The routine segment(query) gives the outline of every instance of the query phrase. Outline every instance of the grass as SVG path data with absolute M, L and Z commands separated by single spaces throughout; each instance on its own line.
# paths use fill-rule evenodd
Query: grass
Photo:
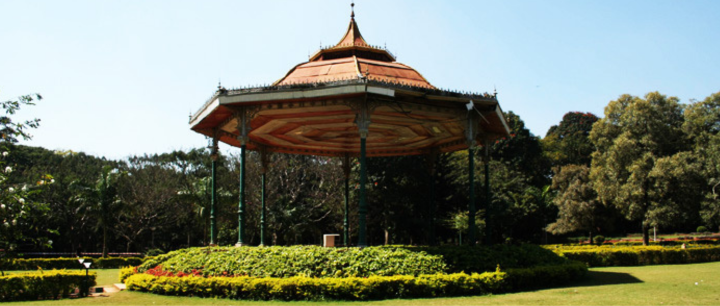
M 720 272 L 720 262 L 684 265 L 593 268 L 586 279 L 566 287 L 528 292 L 489 296 L 403 300 L 392 300 L 364 302 L 262 302 L 163 296 L 146 293 L 124 291 L 102 297 L 49 301 L 39 301 L 6 303 L 2 305 L 259 305 L 264 306 L 285 305 L 373 305 L 560 305 L 644 305 L 648 304 L 661 305 L 679 304 L 694 305 L 720 304 L 720 280 L 717 276 Z M 98 284 L 110 284 L 117 281 L 118 269 L 98 270 Z

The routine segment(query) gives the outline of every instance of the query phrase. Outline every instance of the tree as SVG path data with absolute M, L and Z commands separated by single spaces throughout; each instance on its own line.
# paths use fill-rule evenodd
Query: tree
M 667 214 L 669 210 L 681 209 L 679 205 L 667 206 L 668 200 L 659 198 L 662 194 L 675 195 L 671 190 L 658 190 L 658 188 L 673 188 L 675 187 L 656 183 L 657 177 L 652 175 L 660 159 L 670 157 L 686 149 L 687 145 L 681 128 L 683 123 L 683 108 L 675 97 L 668 97 L 655 92 L 646 95 L 645 99 L 623 94 L 618 100 L 612 101 L 605 107 L 605 117 L 595 124 L 589 137 L 597 149 L 592 156 L 590 179 L 603 204 L 617 207 L 628 220 L 640 221 L 642 226 L 643 242 L 646 246 L 649 242 L 649 227 L 656 225 L 667 224 L 663 219 L 658 217 L 661 212 Z M 684 199 L 673 199 L 675 203 L 680 203 Z
M 190 188 L 182 189 L 177 192 L 178 198 L 181 201 L 190 204 L 194 213 L 202 225 L 203 229 L 203 235 L 202 239 L 203 245 L 207 245 L 209 242 L 209 232 L 211 204 L 211 177 L 203 177 L 205 178 L 200 178 L 191 183 Z M 230 202 L 233 198 L 231 193 L 227 192 L 220 188 L 219 187 L 215 194 L 219 202 Z
M 55 151 L 42 148 L 16 144 L 14 145 L 8 144 L 10 154 L 4 159 L 8 164 L 13 165 L 13 173 L 8 183 L 22 186 L 23 182 L 36 182 L 47 173 L 53 174 L 54 184 L 44 185 L 42 192 L 33 194 L 33 201 L 45 203 L 52 213 L 41 216 L 37 223 L 48 229 L 53 229 L 54 233 L 49 236 L 53 241 L 53 252 L 75 252 L 79 245 L 92 249 L 100 249 L 100 238 L 93 239 L 96 234 L 91 228 L 93 221 L 93 217 L 85 213 L 80 203 L 73 200 L 77 192 L 68 187 L 75 181 L 91 182 L 96 179 L 104 166 L 119 167 L 121 163 L 110 161 L 81 153 L 69 151 Z M 97 244 L 96 248 L 93 244 Z
M 72 184 L 73 188 L 78 190 L 74 200 L 79 202 L 83 207 L 84 211 L 97 218 L 97 225 L 102 231 L 103 242 L 102 243 L 102 256 L 107 258 L 107 242 L 108 232 L 114 224 L 115 217 L 122 210 L 122 204 L 120 200 L 118 189 L 118 180 L 127 173 L 109 166 L 105 166 L 93 186 L 87 186 L 78 181 L 74 184 Z
M 511 136 L 500 139 L 490 145 L 490 154 L 492 159 L 505 162 L 511 164 L 514 169 L 521 172 L 528 178 L 531 185 L 539 188 L 549 184 L 551 171 L 549 162 L 543 154 L 543 149 L 539 138 L 531 133 L 525 126 L 523 120 L 516 114 L 511 111 L 504 114 L 511 131 Z
M 557 190 L 557 195 L 553 201 L 558 208 L 558 220 L 547 227 L 548 231 L 554 234 L 563 234 L 583 230 L 588 231 L 589 235 L 589 241 L 592 242 L 594 232 L 596 231 L 601 221 L 602 213 L 602 204 L 598 199 L 597 195 L 589 178 L 590 171 L 589 167 L 582 165 L 572 165 L 563 166 L 553 178 L 552 188 Z
M 39 127 L 40 119 L 36 118 L 22 122 L 13 122 L 11 115 L 13 115 L 23 106 L 28 106 L 35 105 L 34 100 L 41 100 L 42 96 L 38 94 L 32 95 L 24 95 L 19 97 L 17 101 L 11 100 L 5 101 L 0 104 L 5 111 L 5 115 L 0 116 L 0 137 L 4 143 L 18 143 L 18 136 L 26 140 L 30 140 L 33 136 L 27 131 L 30 129 Z
M 332 227 L 339 223 L 342 213 L 341 206 L 341 191 L 342 173 L 339 168 L 336 159 L 301 155 L 273 154 L 268 176 L 267 221 L 267 228 L 273 245 L 286 244 L 318 243 L 326 230 L 339 231 L 342 227 Z M 256 188 L 255 193 L 251 198 L 256 208 L 256 218 L 260 213 L 260 188 Z M 259 219 L 256 226 L 259 228 Z
M 558 167 L 570 164 L 583 165 L 590 165 L 591 157 L 594 147 L 589 138 L 589 135 L 593 125 L 598 119 L 593 113 L 571 112 L 567 112 L 563 117 L 562 121 L 557 125 L 551 127 L 542 141 L 544 155 L 549 159 L 553 167 Z
M 683 128 L 687 134 L 693 145 L 693 152 L 702 164 L 702 174 L 705 180 L 705 184 L 700 192 L 705 196 L 702 202 L 701 215 L 704 223 L 714 228 L 720 225 L 720 91 L 706 98 L 704 101 L 692 103 L 685 112 L 685 121 Z
M 468 232 L 468 225 L 469 211 L 458 211 L 453 213 L 445 220 L 445 224 L 452 229 L 458 233 L 458 246 L 463 244 L 462 240 L 463 234 Z M 484 210 L 476 212 L 476 218 L 475 222 L 476 226 L 476 235 L 477 239 L 482 239 L 484 232 L 485 225 L 484 216 Z
M 4 116 L 0 116 L 0 147 L 2 152 L 0 158 L 0 247 L 7 252 L 14 252 L 22 242 L 28 242 L 34 245 L 50 245 L 51 241 L 45 236 L 49 232 L 46 228 L 41 226 L 41 222 L 37 222 L 40 216 L 44 215 L 47 210 L 47 205 L 33 200 L 33 195 L 39 192 L 39 188 L 54 182 L 52 176 L 43 174 L 35 184 L 15 183 L 10 177 L 13 171 L 13 165 L 7 164 L 8 157 L 11 153 L 7 151 L 12 143 L 16 143 L 19 136 L 28 141 L 32 137 L 26 130 L 39 127 L 39 118 L 19 123 L 13 121 L 11 117 L 19 110 L 21 106 L 34 105 L 32 94 L 19 97 L 17 101 L 10 100 L 0 103 L 5 112 Z M 35 97 L 39 100 L 43 98 L 37 93 Z M 0 274 L 5 275 L 1 270 Z
M 485 180 L 484 165 L 476 158 L 475 170 L 477 183 L 474 187 L 477 200 L 478 211 L 484 210 L 486 217 L 490 220 L 485 225 L 485 232 L 492 236 L 492 241 L 501 241 L 509 238 L 516 239 L 540 241 L 542 232 L 545 226 L 542 215 L 544 203 L 541 203 L 541 188 L 530 185 L 530 180 L 515 164 L 499 160 L 491 160 L 489 164 L 490 186 L 490 199 L 487 199 L 482 185 Z M 469 182 L 467 167 L 467 157 L 468 151 L 458 151 L 450 154 L 448 162 L 452 170 L 443 175 L 443 180 L 453 183 L 453 193 L 444 198 L 444 202 L 450 202 L 461 211 L 467 210 Z M 448 211 L 450 219 L 456 212 Z
M 121 212 L 114 214 L 115 232 L 126 240 L 126 252 L 130 251 L 132 245 L 137 245 L 142 250 L 156 248 L 155 243 L 156 232 L 170 231 L 177 221 L 184 214 L 190 213 L 189 204 L 182 201 L 177 196 L 180 185 L 181 177 L 173 168 L 158 160 L 157 155 L 132 156 L 128 160 L 127 178 L 118 183 L 119 199 L 124 207 Z

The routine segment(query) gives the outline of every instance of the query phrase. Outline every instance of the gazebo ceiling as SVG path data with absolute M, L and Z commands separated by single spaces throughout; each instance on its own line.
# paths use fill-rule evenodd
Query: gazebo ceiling
M 397 62 L 389 51 L 366 44 L 353 17 L 347 32 L 337 45 L 317 51 L 308 62 L 299 64 L 271 86 L 228 90 L 220 87 L 214 95 L 190 120 L 191 129 L 233 146 L 241 146 L 241 139 L 247 139 L 247 149 L 300 154 L 332 156 L 357 155 L 360 150 L 360 135 L 357 123 L 361 113 L 369 115 L 367 142 L 367 156 L 409 155 L 460 150 L 468 147 L 466 132 L 470 123 L 476 142 L 507 136 L 509 131 L 495 95 L 462 93 L 440 90 L 431 85 L 422 75 L 409 66 Z M 243 121 L 246 125 L 247 138 L 242 138 Z

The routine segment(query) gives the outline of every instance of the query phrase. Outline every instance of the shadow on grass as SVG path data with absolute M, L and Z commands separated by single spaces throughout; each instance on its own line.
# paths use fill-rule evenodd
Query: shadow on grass
M 601 286 L 608 285 L 623 284 L 642 283 L 643 281 L 627 273 L 610 272 L 594 271 L 588 271 L 586 277 L 580 281 L 572 285 L 574 287 L 580 287 Z

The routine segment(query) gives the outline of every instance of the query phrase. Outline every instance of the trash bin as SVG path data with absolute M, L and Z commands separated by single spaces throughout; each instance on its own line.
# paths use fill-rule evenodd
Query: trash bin
M 326 247 L 335 247 L 336 236 L 338 239 L 340 235 L 338 234 L 324 234 L 323 237 L 323 246 Z

